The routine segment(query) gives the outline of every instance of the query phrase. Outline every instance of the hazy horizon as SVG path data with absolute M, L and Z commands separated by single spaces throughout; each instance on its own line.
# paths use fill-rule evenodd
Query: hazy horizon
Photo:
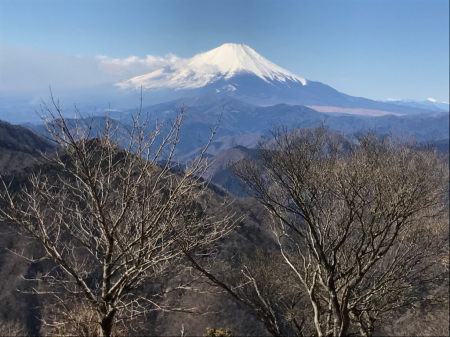
M 35 99 L 48 96 L 49 85 L 63 97 L 72 92 L 106 90 L 116 82 L 159 69 L 174 62 L 180 62 L 229 42 L 246 44 L 267 59 L 295 74 L 309 80 L 322 82 L 346 94 L 377 100 L 402 99 L 449 101 L 449 2 L 440 0 L 426 1 L 286 1 L 282 2 L 262 1 L 228 2 L 192 1 L 24 1 L 1 1 L 0 46 L 0 93 L 3 97 L 25 94 Z

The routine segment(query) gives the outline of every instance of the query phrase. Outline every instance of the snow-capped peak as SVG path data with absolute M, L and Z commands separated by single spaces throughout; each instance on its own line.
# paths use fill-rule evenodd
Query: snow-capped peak
M 225 78 L 227 79 L 241 72 L 245 72 L 253 74 L 267 81 L 267 79 L 273 80 L 284 81 L 287 79 L 297 82 L 302 82 L 305 86 L 306 80 L 293 74 L 271 62 L 260 55 L 251 48 L 246 45 L 240 44 L 227 43 L 221 46 L 203 54 L 199 54 L 192 58 L 188 65 L 194 69 L 200 71 L 204 70 L 205 65 L 216 67 L 219 73 L 226 75 Z
M 256 76 L 267 82 L 275 81 L 286 82 L 286 80 L 307 84 L 306 80 L 278 66 L 260 55 L 247 45 L 228 43 L 210 51 L 197 55 L 178 66 L 170 66 L 145 75 L 138 76 L 115 85 L 124 88 L 158 88 L 191 89 L 201 87 L 209 83 L 213 83 L 220 79 L 229 79 L 234 76 L 240 74 L 251 74 Z

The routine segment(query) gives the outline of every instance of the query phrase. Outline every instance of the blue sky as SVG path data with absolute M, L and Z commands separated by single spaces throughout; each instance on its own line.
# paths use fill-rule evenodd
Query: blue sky
M 76 0 L 43 1 L 0 0 L 0 91 L 11 92 L 47 90 L 49 84 L 54 88 L 67 89 L 111 84 L 118 80 L 148 72 L 173 57 L 187 58 L 229 42 L 246 44 L 269 60 L 302 77 L 327 84 L 347 94 L 381 100 L 397 98 L 424 100 L 431 97 L 439 101 L 449 102 L 449 0 L 380 0 L 328 1 L 324 0 L 296 1 L 241 1 L 145 0 L 137 1 Z

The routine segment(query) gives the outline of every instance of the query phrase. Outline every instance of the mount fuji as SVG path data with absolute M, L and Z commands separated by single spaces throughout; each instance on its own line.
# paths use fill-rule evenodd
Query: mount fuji
M 251 76 L 256 77 L 269 84 L 276 85 L 275 82 L 284 83 L 288 82 L 300 83 L 306 86 L 307 80 L 295 75 L 264 58 L 249 47 L 245 45 L 227 43 L 208 52 L 194 56 L 186 65 L 179 68 L 167 67 L 145 75 L 138 76 L 117 85 L 123 88 L 133 87 L 138 88 L 142 87 L 145 89 L 165 87 L 178 90 L 187 89 L 194 89 L 222 81 L 230 81 L 237 76 Z M 230 83 L 229 87 L 223 90 L 233 91 L 237 89 Z M 220 89 L 216 87 L 216 92 L 220 92 Z
M 391 133 L 412 136 L 421 141 L 432 140 L 448 142 L 448 113 L 423 109 L 394 102 L 381 102 L 346 95 L 322 83 L 308 80 L 278 66 L 260 55 L 248 46 L 233 44 L 226 44 L 212 50 L 171 66 L 118 83 L 114 89 L 126 96 L 129 91 L 134 95 L 142 86 L 147 101 L 153 101 L 154 105 L 142 107 L 142 111 L 169 127 L 176 118 L 182 106 L 186 107 L 182 130 L 179 135 L 181 140 L 177 147 L 177 160 L 184 162 L 197 155 L 204 141 L 210 138 L 210 131 L 220 119 L 220 126 L 213 141 L 208 149 L 207 155 L 214 156 L 235 146 L 255 148 L 259 142 L 266 138 L 270 138 L 270 131 L 274 126 L 283 125 L 290 127 L 313 127 L 326 124 L 331 130 L 341 132 L 352 138 L 356 132 L 376 130 L 382 134 Z M 126 129 L 133 122 L 134 111 L 117 109 L 117 111 L 108 110 L 109 117 L 120 120 Z M 47 130 L 42 126 L 26 125 L 34 130 L 45 135 Z M 100 110 L 95 117 L 100 124 L 104 111 Z
M 206 96 L 210 99 L 230 97 L 249 103 L 262 106 L 274 105 L 282 103 L 307 106 L 321 112 L 332 113 L 345 113 L 377 116 L 388 114 L 404 114 L 426 112 L 424 109 L 350 96 L 340 92 L 325 84 L 300 77 L 266 59 L 247 45 L 228 43 L 219 47 L 172 66 L 168 66 L 150 73 L 131 78 L 115 85 L 122 89 L 143 90 L 168 99 L 175 99 L 183 97 L 197 97 Z

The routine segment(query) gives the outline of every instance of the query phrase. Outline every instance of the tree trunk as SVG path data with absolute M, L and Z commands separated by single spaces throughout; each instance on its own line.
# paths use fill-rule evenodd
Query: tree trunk
M 103 317 L 101 322 L 102 336 L 103 337 L 111 337 L 112 330 L 113 326 L 113 321 L 115 313 L 115 310 L 112 310 L 104 316 Z
M 324 336 L 323 335 L 322 330 L 320 324 L 320 312 L 318 303 L 316 300 L 313 291 L 315 290 L 313 290 L 309 293 L 310 297 L 310 300 L 313 307 L 314 313 L 314 324 L 317 332 L 317 336 L 320 337 Z

